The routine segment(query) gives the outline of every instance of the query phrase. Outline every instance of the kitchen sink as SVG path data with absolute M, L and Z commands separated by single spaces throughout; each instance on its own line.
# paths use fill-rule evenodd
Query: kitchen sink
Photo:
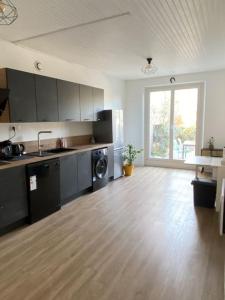
M 62 153 L 76 150 L 78 149 L 66 148 L 52 148 L 54 149 L 49 149 L 45 151 L 48 153 L 55 153 L 53 154 L 58 153 Z
M 53 154 L 46 151 L 42 151 L 41 154 L 37 151 L 38 152 L 35 152 L 27 153 L 27 156 L 38 157 L 43 157 L 52 155 Z
M 67 148 L 52 148 L 54 149 L 50 149 L 42 151 L 41 154 L 37 151 L 38 152 L 33 152 L 26 154 L 29 156 L 43 157 L 48 156 L 55 154 L 57 154 L 67 152 L 76 150 L 77 149 Z

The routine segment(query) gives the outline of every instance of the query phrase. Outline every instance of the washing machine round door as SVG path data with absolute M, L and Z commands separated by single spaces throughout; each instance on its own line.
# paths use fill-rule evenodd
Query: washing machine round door
M 96 163 L 95 168 L 96 177 L 100 179 L 104 178 L 105 174 L 106 176 L 108 161 L 107 163 L 107 158 L 105 157 L 101 157 L 103 158 L 99 158 Z

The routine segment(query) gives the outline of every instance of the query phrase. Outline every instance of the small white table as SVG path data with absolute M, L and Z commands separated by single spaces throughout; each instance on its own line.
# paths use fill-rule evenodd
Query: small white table
M 192 158 L 190 158 L 185 161 L 185 164 L 196 166 L 195 173 L 196 178 L 198 178 L 198 172 L 199 167 L 208 166 L 213 168 L 213 174 L 212 178 L 213 180 L 217 180 L 217 185 L 216 204 L 216 210 L 219 211 L 220 209 L 220 199 L 221 193 L 222 181 L 225 176 L 225 166 L 221 163 L 223 159 L 224 158 L 218 157 L 199 156 L 195 156 Z

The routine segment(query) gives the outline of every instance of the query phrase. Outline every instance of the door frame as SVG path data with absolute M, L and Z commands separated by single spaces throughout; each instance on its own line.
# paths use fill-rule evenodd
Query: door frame
M 173 124 L 171 127 L 172 122 L 174 118 L 174 90 L 193 88 L 198 88 L 198 102 L 197 111 L 196 134 L 196 155 L 200 155 L 201 149 L 203 145 L 204 127 L 205 101 L 205 82 L 195 82 L 191 83 L 182 83 L 171 85 L 161 85 L 150 87 L 145 87 L 144 98 L 144 164 L 147 166 L 153 166 L 174 168 L 191 169 L 194 167 L 184 164 L 184 160 L 173 160 L 171 156 L 173 152 Z M 170 155 L 169 159 L 151 158 L 148 155 L 150 147 L 150 102 L 149 93 L 156 91 L 171 91 L 171 96 L 170 119 Z

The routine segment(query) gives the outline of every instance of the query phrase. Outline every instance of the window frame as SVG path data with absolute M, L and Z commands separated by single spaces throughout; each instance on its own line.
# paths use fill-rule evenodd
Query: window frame
M 197 88 L 198 90 L 197 120 L 196 123 L 196 148 L 195 146 L 196 155 L 200 155 L 203 144 L 204 122 L 205 100 L 205 82 L 196 82 L 192 83 L 184 83 L 169 85 L 162 85 L 150 87 L 145 87 L 144 98 L 144 159 L 145 165 L 154 166 L 171 167 L 186 168 L 184 161 L 186 160 L 177 160 L 172 158 L 173 154 L 173 137 L 174 129 L 173 131 L 174 111 L 174 98 L 176 90 L 188 89 Z M 155 158 L 149 157 L 150 149 L 150 93 L 155 91 L 171 91 L 171 96 L 170 119 L 170 141 L 169 158 Z

